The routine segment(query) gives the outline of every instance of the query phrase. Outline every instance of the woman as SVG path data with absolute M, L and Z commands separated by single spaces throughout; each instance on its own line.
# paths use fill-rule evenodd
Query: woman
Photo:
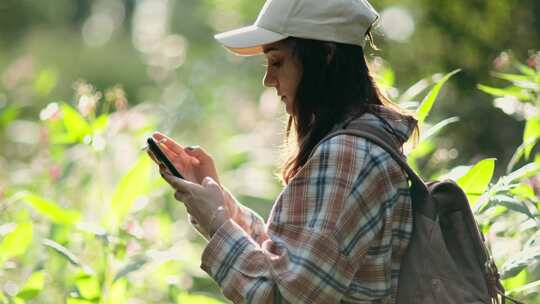
M 285 140 L 293 136 L 297 150 L 282 166 L 284 189 L 276 200 L 266 223 L 251 210 L 242 205 L 221 185 L 211 156 L 200 147 L 184 148 L 163 134 L 154 134 L 155 139 L 162 142 L 162 147 L 187 180 L 177 179 L 162 167 L 161 174 L 175 190 L 175 198 L 184 203 L 195 226 L 210 241 L 203 252 L 201 267 L 219 284 L 227 298 L 237 303 L 395 303 L 401 258 L 409 242 L 412 228 L 411 200 L 405 174 L 387 152 L 364 139 L 349 135 L 340 135 L 321 142 L 324 136 L 337 129 L 345 127 L 354 128 L 356 122 L 367 122 L 390 132 L 401 146 L 417 128 L 415 119 L 403 113 L 380 93 L 369 73 L 362 47 L 371 27 L 378 16 L 367 1 L 291 0 L 269 0 L 265 4 L 253 26 L 216 35 L 216 39 L 232 51 L 241 55 L 265 54 L 268 63 L 263 85 L 275 88 L 290 115 Z

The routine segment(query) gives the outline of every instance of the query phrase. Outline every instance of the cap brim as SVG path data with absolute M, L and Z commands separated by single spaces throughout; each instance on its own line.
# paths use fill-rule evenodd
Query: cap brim
M 260 54 L 263 52 L 262 45 L 272 43 L 287 38 L 288 36 L 274 32 L 253 25 L 217 34 L 213 37 L 231 51 L 239 55 L 246 56 L 250 56 Z

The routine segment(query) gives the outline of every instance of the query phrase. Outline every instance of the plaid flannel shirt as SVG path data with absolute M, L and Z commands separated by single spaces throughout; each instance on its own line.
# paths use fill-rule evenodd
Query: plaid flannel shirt
M 266 224 L 259 216 L 245 206 L 240 205 L 238 215 L 223 224 L 212 237 L 203 253 L 201 266 L 220 286 L 225 296 L 236 303 L 395 303 L 401 258 L 410 240 L 412 225 L 411 202 L 406 175 L 388 153 L 365 139 L 349 135 L 339 135 L 328 140 L 319 145 L 309 160 L 283 190 L 275 202 Z M 390 126 L 402 143 L 410 136 L 410 125 L 392 115 L 393 119 L 385 119 L 386 123 L 372 114 L 365 114 L 358 119 L 366 119 L 386 128 Z

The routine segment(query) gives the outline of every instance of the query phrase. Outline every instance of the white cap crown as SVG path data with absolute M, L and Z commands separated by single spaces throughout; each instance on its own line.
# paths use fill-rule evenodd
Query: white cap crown
M 262 52 L 262 45 L 275 42 L 291 36 L 294 37 L 337 42 L 364 46 L 365 36 L 367 32 L 378 18 L 378 14 L 366 0 L 267 0 L 260 12 L 254 25 L 215 35 L 215 38 L 225 46 L 240 55 L 255 55 Z

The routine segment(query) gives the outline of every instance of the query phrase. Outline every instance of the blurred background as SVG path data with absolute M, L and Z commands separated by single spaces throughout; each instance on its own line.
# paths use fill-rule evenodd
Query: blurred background
M 287 117 L 274 91 L 262 87 L 264 57 L 235 57 L 214 41 L 213 34 L 253 23 L 264 1 L 230 0 L 0 0 L 0 303 L 226 303 L 215 284 L 199 268 L 199 257 L 205 241 L 188 226 L 184 208 L 173 198 L 142 150 L 146 136 L 158 129 L 185 145 L 200 144 L 215 157 L 222 182 L 244 203 L 266 217 L 282 186 L 276 176 L 285 124 Z M 432 86 L 453 70 L 462 70 L 446 81 L 428 118 L 432 125 L 449 117 L 457 117 L 419 155 L 414 165 L 428 178 L 462 169 L 486 158 L 496 158 L 492 183 L 535 156 L 534 142 L 521 159 L 515 150 L 526 143 L 525 124 L 539 115 L 540 57 L 540 2 L 536 0 L 456 1 L 428 0 L 372 0 L 373 6 L 382 14 L 381 22 L 375 32 L 375 41 L 380 50 L 366 49 L 373 68 L 388 96 L 414 109 Z M 531 204 L 521 216 L 505 213 L 507 226 L 527 226 L 505 237 L 497 255 L 501 264 L 509 258 L 508 244 L 522 248 L 538 237 L 534 225 L 538 225 L 535 176 L 527 175 L 525 182 Z M 535 266 L 540 252 L 535 246 L 505 284 L 511 289 L 529 286 L 522 296 L 537 300 L 539 276 Z M 485 220 L 484 232 L 489 232 L 500 213 Z M 540 122 L 529 126 L 530 133 L 539 134 Z M 523 77 L 495 77 L 502 74 Z

